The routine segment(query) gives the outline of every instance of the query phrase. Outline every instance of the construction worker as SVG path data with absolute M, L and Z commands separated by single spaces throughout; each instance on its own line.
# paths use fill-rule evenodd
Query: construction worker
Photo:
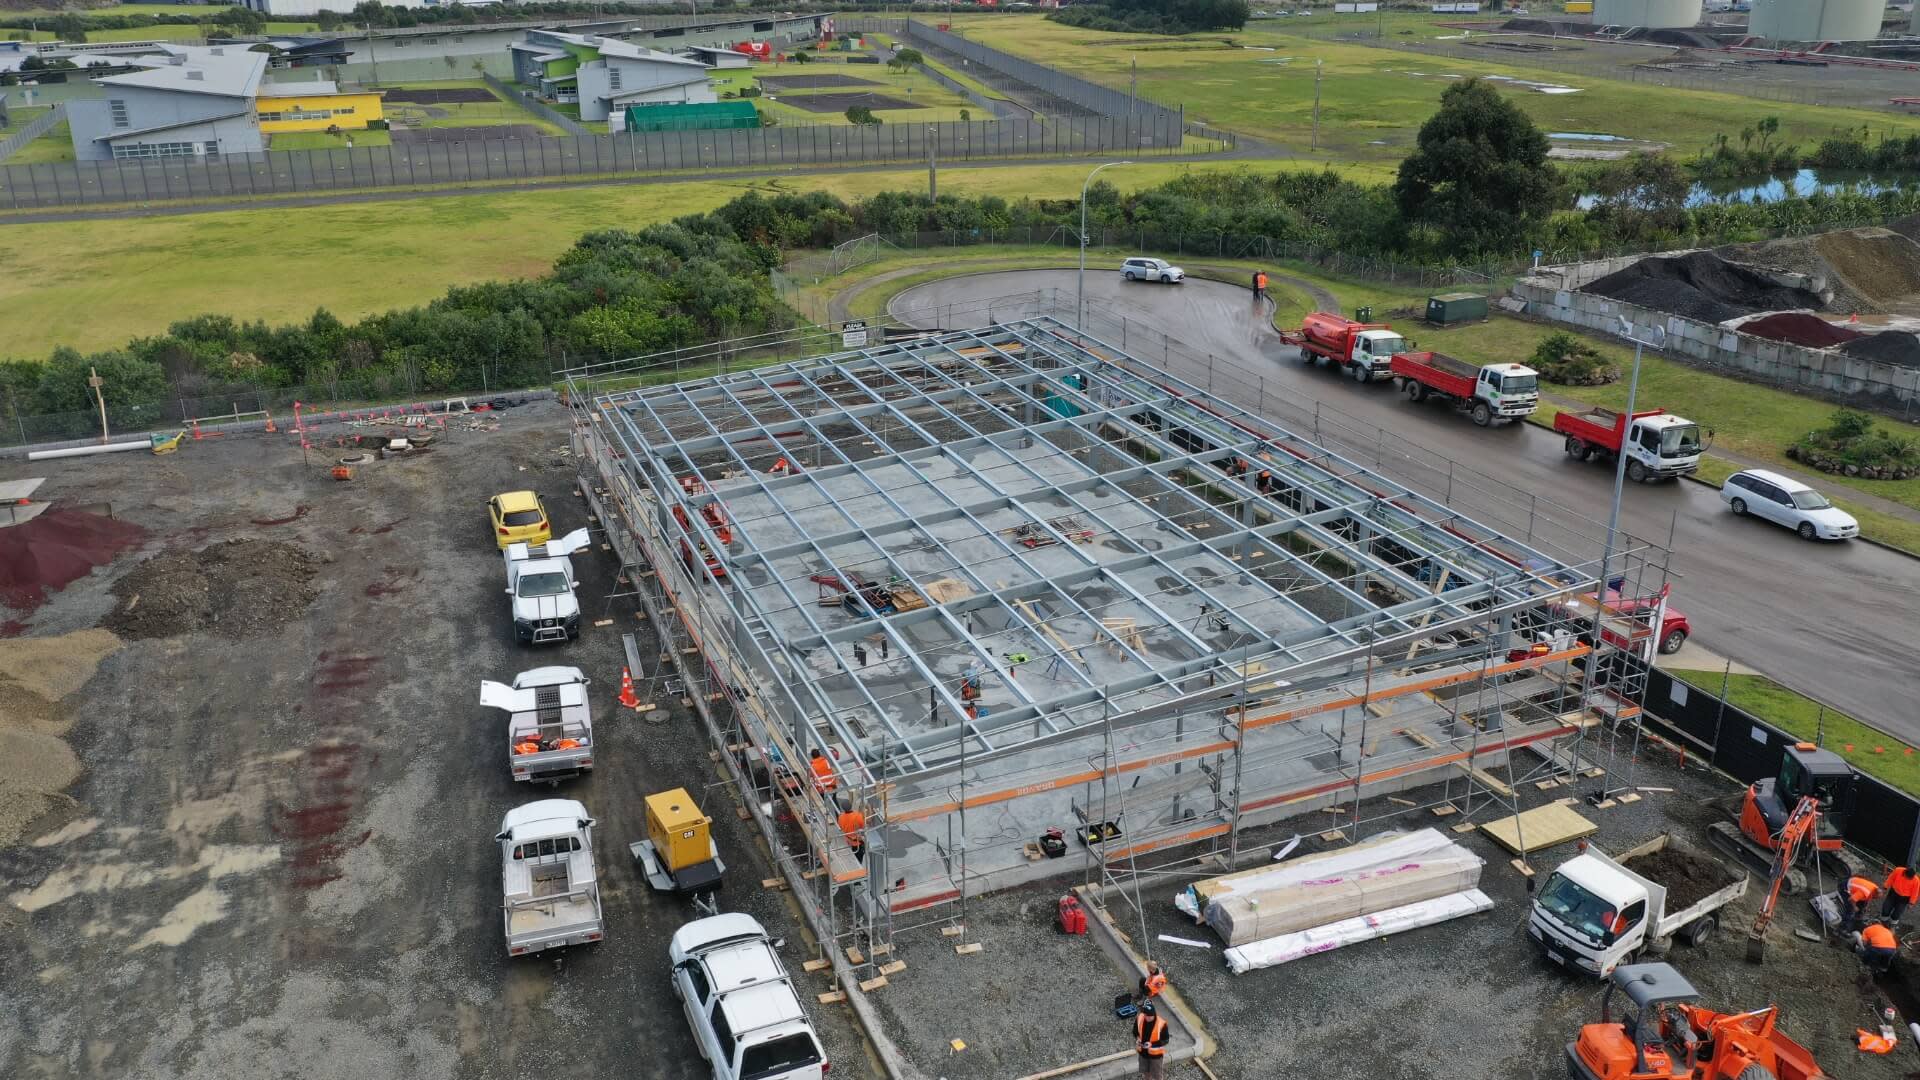
M 1136 1048 L 1139 1059 L 1139 1076 L 1164 1080 L 1166 1047 L 1170 1039 L 1166 1021 L 1158 1017 L 1155 1006 L 1150 1000 L 1141 1004 L 1135 1016 L 1135 1028 Z
M 823 793 L 831 793 L 837 786 L 837 780 L 834 775 L 831 763 L 819 748 L 810 751 L 810 766 L 815 778 L 816 787 Z
M 1857 930 L 1866 917 L 1867 907 L 1879 892 L 1879 887 L 1864 877 L 1856 875 L 1847 880 L 1838 894 L 1842 930 L 1847 931 Z
M 857 860 L 864 861 L 864 830 L 866 826 L 865 814 L 858 809 L 850 807 L 844 800 L 840 803 L 841 811 L 837 818 L 839 826 Z
M 1883 974 L 1888 971 L 1899 950 L 1899 942 L 1886 919 L 1875 919 L 1861 931 L 1854 935 L 1855 949 L 1872 974 Z
M 1256 272 L 1254 276 L 1255 287 L 1254 291 L 1256 299 L 1263 299 L 1267 297 L 1268 275 L 1262 270 Z
M 1881 915 L 1891 923 L 1897 925 L 1907 909 L 1916 899 L 1920 899 L 1920 876 L 1912 866 L 1896 866 L 1885 881 Z
M 1262 469 L 1256 477 L 1256 491 L 1263 495 L 1270 494 L 1273 488 L 1272 474 L 1270 470 Z
M 1143 1001 L 1150 1001 L 1159 996 L 1168 985 L 1168 980 L 1157 961 L 1148 960 L 1146 964 L 1146 972 L 1140 980 L 1138 998 Z

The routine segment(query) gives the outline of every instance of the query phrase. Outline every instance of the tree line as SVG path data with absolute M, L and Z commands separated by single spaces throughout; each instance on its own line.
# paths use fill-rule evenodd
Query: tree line
M 1081 3 L 1060 7 L 1048 15 L 1049 19 L 1066 25 L 1103 31 L 1169 34 L 1242 29 L 1250 16 L 1250 7 L 1246 0 L 1101 0 L 1095 3 Z

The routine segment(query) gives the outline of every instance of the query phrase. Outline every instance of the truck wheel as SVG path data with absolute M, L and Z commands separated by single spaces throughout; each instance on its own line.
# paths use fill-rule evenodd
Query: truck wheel
M 1659 647 L 1660 654 L 1667 655 L 1677 653 L 1684 644 L 1688 636 L 1685 630 L 1676 628 L 1663 638 Z
M 1405 383 L 1404 392 L 1410 401 L 1416 403 L 1423 402 L 1427 396 L 1428 388 L 1418 381 L 1409 380 Z
M 1350 372 L 1356 383 L 1364 384 L 1369 382 L 1371 378 L 1371 370 L 1368 365 L 1356 363 L 1350 366 Z
M 1299 348 L 1298 358 L 1303 364 L 1311 362 L 1316 358 L 1304 345 Z
M 1637 483 L 1644 483 L 1648 477 L 1648 471 L 1645 465 L 1638 461 L 1629 459 L 1626 468 L 1627 478 Z
M 1686 932 L 1687 943 L 1692 947 L 1698 948 L 1710 941 L 1717 928 L 1717 921 L 1713 916 L 1709 915 L 1703 917 L 1692 924 Z
M 1583 460 L 1587 455 L 1584 442 L 1576 436 L 1568 435 L 1565 441 L 1564 448 L 1567 455 L 1576 460 Z
M 1477 426 L 1485 427 L 1489 426 L 1492 420 L 1492 412 L 1490 407 L 1485 401 L 1474 403 L 1471 410 L 1471 418 Z

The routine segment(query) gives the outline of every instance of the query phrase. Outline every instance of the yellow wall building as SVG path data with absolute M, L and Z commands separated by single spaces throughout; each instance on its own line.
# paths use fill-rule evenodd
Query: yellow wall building
M 323 131 L 336 127 L 345 130 L 365 129 L 371 121 L 384 119 L 382 92 L 340 92 L 334 83 L 322 82 L 262 86 L 255 105 L 262 134 Z

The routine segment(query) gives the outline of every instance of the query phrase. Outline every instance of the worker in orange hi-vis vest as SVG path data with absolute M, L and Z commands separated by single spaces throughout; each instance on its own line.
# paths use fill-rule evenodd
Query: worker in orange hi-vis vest
M 1885 894 L 1882 901 L 1881 916 L 1896 924 L 1900 921 L 1908 907 L 1920 898 L 1920 877 L 1912 866 L 1896 866 L 1884 882 Z

